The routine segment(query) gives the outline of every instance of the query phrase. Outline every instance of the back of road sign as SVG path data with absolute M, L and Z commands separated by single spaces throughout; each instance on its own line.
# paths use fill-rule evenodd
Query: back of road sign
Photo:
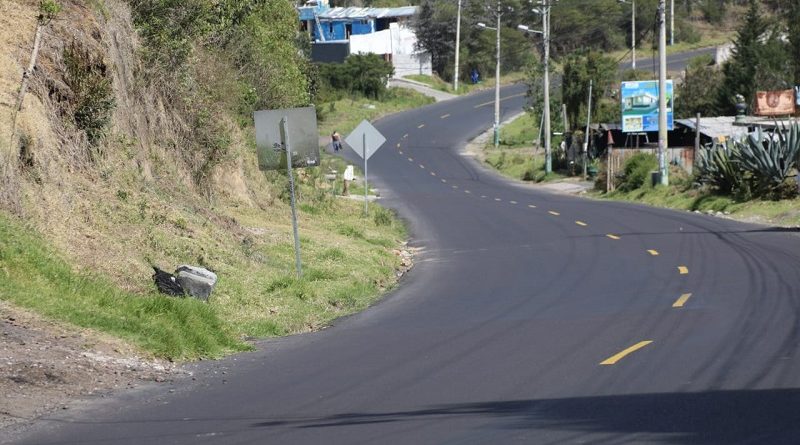
M 360 156 L 368 160 L 386 141 L 385 137 L 373 126 L 367 120 L 363 120 L 345 139 L 346 143 Z M 366 153 L 364 153 L 364 136 L 366 136 Z

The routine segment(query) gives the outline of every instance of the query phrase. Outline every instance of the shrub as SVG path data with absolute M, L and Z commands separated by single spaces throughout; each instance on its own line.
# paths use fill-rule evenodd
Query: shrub
M 65 80 L 74 94 L 72 114 L 76 127 L 84 132 L 90 144 L 95 145 L 105 134 L 111 118 L 111 113 L 115 106 L 115 100 L 109 68 L 99 55 L 94 55 L 90 51 L 79 46 L 78 42 L 74 42 L 65 48 L 63 53 L 66 70 Z
M 376 54 L 368 54 L 362 55 L 356 54 L 348 57 L 343 64 L 322 64 L 318 65 L 319 75 L 319 82 L 335 90 L 346 91 L 350 93 L 357 93 L 370 98 L 380 99 L 384 96 L 388 79 L 393 74 L 394 70 L 391 64 Z M 322 87 L 320 91 L 328 91 L 327 95 L 336 95 Z
M 655 155 L 648 153 L 642 153 L 640 152 L 627 159 L 624 165 L 624 177 L 617 188 L 622 191 L 633 191 L 649 184 L 651 171 L 658 170 L 658 161 Z

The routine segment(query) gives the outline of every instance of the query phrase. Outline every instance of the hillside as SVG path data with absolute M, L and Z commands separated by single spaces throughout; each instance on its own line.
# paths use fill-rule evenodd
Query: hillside
M 286 173 L 258 171 L 251 114 L 257 109 L 310 105 L 309 71 L 298 45 L 294 7 L 284 0 L 257 0 L 233 3 L 105 0 L 97 1 L 63 0 L 56 15 L 43 29 L 41 50 L 10 142 L 12 114 L 23 73 L 31 55 L 41 2 L 16 0 L 0 3 L 0 154 L 3 168 L 0 183 L 0 307 L 4 319 L 0 384 L 12 405 L 0 404 L 0 413 L 30 416 L 18 402 L 48 385 L 62 395 L 77 392 L 69 389 L 80 373 L 98 373 L 83 386 L 102 390 L 120 379 L 101 376 L 131 374 L 130 367 L 111 366 L 83 354 L 97 347 L 120 360 L 134 355 L 179 360 L 213 357 L 249 348 L 248 339 L 317 330 L 340 316 L 363 309 L 394 284 L 411 263 L 402 246 L 406 230 L 393 214 L 375 205 L 365 218 L 360 203 L 335 197 L 324 176 L 331 168 L 343 172 L 344 162 L 325 156 L 322 168 L 296 170 L 304 278 L 296 278 Z M 192 264 L 214 270 L 220 278 L 209 303 L 158 295 L 151 279 L 153 265 L 172 271 L 178 264 Z M 27 342 L 67 353 L 49 358 L 25 354 L 26 340 L 15 343 L 22 330 L 31 331 Z M 79 340 L 58 342 L 61 335 Z

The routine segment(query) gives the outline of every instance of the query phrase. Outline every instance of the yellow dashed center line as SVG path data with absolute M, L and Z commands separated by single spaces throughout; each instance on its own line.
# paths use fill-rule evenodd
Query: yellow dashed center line
M 585 226 L 583 227 L 587 226 L 587 223 L 580 221 L 575 221 L 575 225 L 576 224 L 580 226 Z
M 556 216 L 560 216 L 560 213 L 553 211 L 548 211 L 549 214 Z
M 653 256 L 658 256 L 659 254 L 659 252 L 655 250 L 651 249 L 647 250 L 647 252 Z
M 508 99 L 523 96 L 527 94 L 525 93 L 519 93 L 521 94 L 517 94 L 501 98 L 500 99 L 501 102 Z M 479 108 L 484 106 L 491 105 L 495 103 L 494 101 L 489 101 L 491 102 L 487 102 L 480 104 L 477 105 L 473 108 Z
M 619 236 L 611 234 L 607 234 L 606 236 L 611 239 L 615 240 L 619 240 L 620 238 Z
M 687 267 L 685 266 L 678 266 L 679 273 L 682 275 L 690 273 Z
M 612 356 L 605 360 L 600 363 L 602 365 L 611 365 L 615 364 L 620 360 L 626 356 L 652 343 L 651 339 L 646 341 L 642 341 Z
M 424 128 L 425 126 L 425 124 L 420 124 L 419 126 L 418 124 L 418 129 Z
M 692 295 L 691 293 L 684 293 L 686 294 L 682 294 L 673 304 L 672 307 L 675 308 L 679 308 L 684 306 L 684 305 L 687 301 Z
M 450 117 L 450 114 L 446 114 L 439 117 L 442 119 L 446 119 L 446 118 Z

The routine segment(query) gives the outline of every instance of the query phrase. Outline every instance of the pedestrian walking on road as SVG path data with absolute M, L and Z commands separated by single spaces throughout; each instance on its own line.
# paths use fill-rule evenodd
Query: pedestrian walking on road
M 340 134 L 335 130 L 334 131 L 331 136 L 332 142 L 332 146 L 334 150 L 334 152 L 338 152 L 342 147 Z

